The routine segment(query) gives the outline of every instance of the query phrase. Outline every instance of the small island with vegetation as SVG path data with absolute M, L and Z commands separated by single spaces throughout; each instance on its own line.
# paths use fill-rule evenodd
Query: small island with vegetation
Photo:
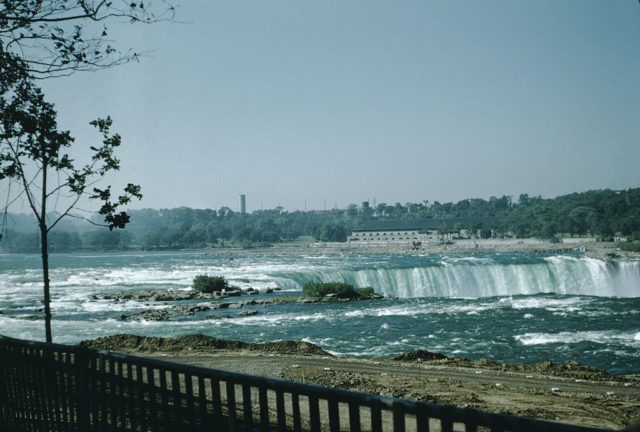
M 199 275 L 194 278 L 193 283 L 193 288 L 196 292 L 203 293 L 208 293 L 221 292 L 228 288 L 229 286 L 225 278 L 220 276 Z
M 370 287 L 356 288 L 349 284 L 340 282 L 309 282 L 303 288 L 303 296 L 319 298 L 334 297 L 341 299 L 370 299 L 376 297 L 374 289 Z
M 198 275 L 194 278 L 191 290 L 157 290 L 125 291 L 94 296 L 94 300 L 107 300 L 119 303 L 132 300 L 143 302 L 149 306 L 162 305 L 162 309 L 154 308 L 131 314 L 124 314 L 119 317 L 123 321 L 170 321 L 186 315 L 199 315 L 211 319 L 243 318 L 260 314 L 265 307 L 293 304 L 336 303 L 365 300 L 382 300 L 387 298 L 379 294 L 371 287 L 356 288 L 349 284 L 341 282 L 310 282 L 304 285 L 301 295 L 282 293 L 280 288 L 265 288 L 261 289 L 232 287 L 223 276 Z M 249 299 L 230 300 L 237 297 L 252 297 Z

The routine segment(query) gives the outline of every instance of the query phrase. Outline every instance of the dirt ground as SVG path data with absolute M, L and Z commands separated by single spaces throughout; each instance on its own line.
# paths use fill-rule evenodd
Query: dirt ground
M 511 414 L 597 427 L 621 429 L 640 421 L 640 376 L 612 376 L 598 370 L 572 363 L 561 365 L 545 362 L 534 365 L 509 365 L 493 362 L 479 362 L 439 356 L 424 352 L 412 353 L 403 360 L 382 359 L 378 360 L 331 356 L 312 344 L 301 342 L 280 342 L 265 344 L 247 344 L 199 336 L 189 336 L 184 339 L 162 339 L 122 335 L 86 342 L 89 347 L 102 348 L 183 363 L 256 375 L 273 377 L 413 400 L 476 408 L 492 412 Z

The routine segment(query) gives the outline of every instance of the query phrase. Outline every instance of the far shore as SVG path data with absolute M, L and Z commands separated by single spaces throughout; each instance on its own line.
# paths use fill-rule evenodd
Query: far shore
M 397 254 L 464 254 L 487 253 L 537 253 L 541 254 L 570 253 L 583 254 L 588 257 L 601 260 L 608 261 L 619 259 L 640 259 L 640 253 L 629 252 L 619 249 L 620 242 L 599 242 L 592 238 L 568 238 L 559 243 L 555 243 L 545 240 L 531 238 L 529 239 L 455 239 L 447 243 L 431 242 L 415 246 L 410 243 L 374 242 L 367 243 L 361 242 L 298 242 L 280 243 L 265 247 L 243 248 L 230 247 L 206 249 L 206 253 L 213 254 L 241 255 L 271 251 L 279 253 L 301 253 L 317 255 L 326 254 L 360 254 L 364 253 Z

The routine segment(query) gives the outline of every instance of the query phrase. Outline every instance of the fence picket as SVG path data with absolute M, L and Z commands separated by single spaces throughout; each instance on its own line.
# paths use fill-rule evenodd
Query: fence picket
M 284 398 L 284 394 L 282 391 L 276 390 L 276 404 L 277 422 L 279 431 L 286 432 L 286 420 L 285 413 Z
M 379 400 L 373 400 L 370 406 L 371 412 L 371 423 L 372 432 L 382 432 L 382 422 L 381 409 L 381 405 Z
M 404 432 L 406 427 L 405 410 L 403 405 L 399 403 L 394 403 L 392 408 L 393 416 L 394 432 Z
M 206 396 L 206 392 L 205 379 L 203 376 L 197 376 L 198 384 L 198 396 L 199 404 L 201 415 L 201 430 L 205 431 L 209 429 L 209 421 L 208 404 Z
M 265 432 L 270 430 L 269 413 L 268 400 L 267 391 L 267 387 L 264 385 L 260 385 L 258 391 L 259 393 L 258 398 L 260 414 L 260 429 Z
M 222 418 L 221 407 L 222 407 L 220 391 L 220 382 L 217 378 L 212 378 L 211 381 L 212 403 L 212 422 L 214 425 L 218 425 L 222 424 Z
M 300 399 L 298 393 L 292 393 L 292 408 L 293 424 L 293 428 L 294 432 L 300 432 L 302 429 L 301 423 L 302 423 L 300 407 Z
M 180 381 L 178 371 L 172 369 L 170 372 L 171 389 L 173 406 L 173 418 L 172 425 L 177 428 L 181 426 L 181 404 L 180 385 Z
M 419 409 L 416 413 L 417 432 L 430 432 L 429 418 L 425 413 L 424 411 L 420 410 Z
M 227 401 L 228 419 L 229 431 L 234 432 L 236 431 L 236 411 L 235 388 L 235 384 L 227 380 L 225 383 L 226 385 L 226 391 Z
M 184 374 L 185 386 L 185 392 L 184 396 L 186 400 L 187 415 L 184 416 L 184 418 L 192 429 L 193 429 L 198 422 L 197 419 L 198 415 L 195 409 L 194 399 L 193 384 L 193 376 L 190 374 Z
M 319 404 L 318 397 L 314 395 L 310 395 L 308 398 L 309 401 L 310 419 L 311 432 L 319 432 L 321 426 L 320 421 L 319 408 Z
M 361 432 L 360 417 L 360 406 L 354 402 L 350 402 L 348 406 L 349 408 L 349 424 L 350 432 Z
M 251 386 L 245 383 L 242 386 L 243 411 L 244 422 L 246 430 L 250 430 L 253 425 L 253 411 L 251 401 Z
M 331 398 L 328 402 L 329 424 L 329 428 L 331 432 L 340 432 L 340 419 L 338 403 L 337 399 Z

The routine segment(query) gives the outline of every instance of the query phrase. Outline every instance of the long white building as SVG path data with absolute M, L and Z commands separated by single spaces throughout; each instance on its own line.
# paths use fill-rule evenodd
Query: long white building
M 449 219 L 432 219 L 410 220 L 386 221 L 370 221 L 353 230 L 347 239 L 347 243 L 408 243 L 419 242 L 424 243 L 441 241 L 443 234 L 454 232 L 454 227 L 457 225 L 465 227 L 462 231 L 466 232 L 474 226 L 483 225 L 483 220 L 471 218 L 451 218 Z

